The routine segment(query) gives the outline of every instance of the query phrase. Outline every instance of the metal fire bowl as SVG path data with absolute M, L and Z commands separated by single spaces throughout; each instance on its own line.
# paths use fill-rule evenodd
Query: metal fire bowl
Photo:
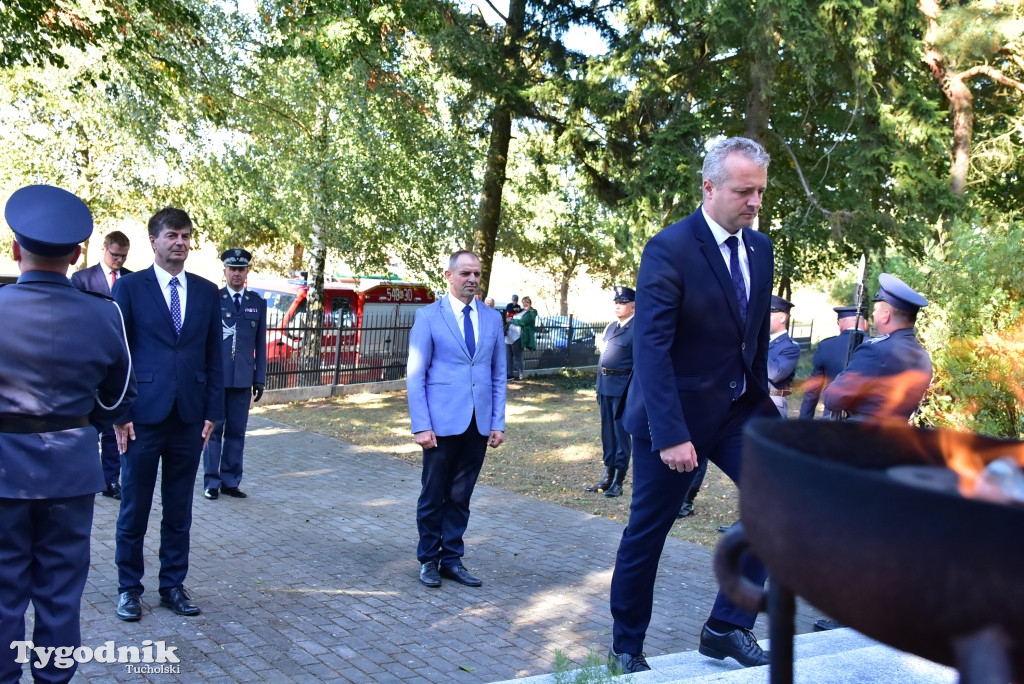
M 751 549 L 767 566 L 772 578 L 832 617 L 874 639 L 943 664 L 954 665 L 975 634 L 998 635 L 1019 681 L 1024 673 L 1024 508 L 965 498 L 958 494 L 915 487 L 892 478 L 883 471 L 891 465 L 942 464 L 938 444 L 945 431 L 916 429 L 908 426 L 870 427 L 856 422 L 753 420 L 745 430 L 740 504 L 743 524 Z M 979 451 L 1004 444 L 1019 449 L 1021 443 L 956 433 Z

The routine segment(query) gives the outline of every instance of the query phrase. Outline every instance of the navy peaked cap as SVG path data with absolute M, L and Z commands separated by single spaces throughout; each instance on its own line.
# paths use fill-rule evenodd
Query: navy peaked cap
M 896 308 L 911 313 L 916 313 L 919 309 L 928 306 L 928 300 L 910 287 L 897 277 L 883 272 L 879 277 L 879 289 L 872 301 L 884 301 Z
M 253 257 L 249 251 L 239 248 L 225 250 L 219 257 L 225 265 L 229 267 L 248 267 Z
M 837 314 L 837 319 L 849 318 L 857 316 L 859 314 L 863 319 L 866 315 L 866 307 L 848 306 L 833 307 L 833 309 Z
M 788 314 L 794 305 L 789 301 L 777 295 L 771 295 L 771 310 L 776 311 L 783 312 Z
M 614 297 L 613 301 L 617 303 L 626 303 L 635 301 L 635 291 L 631 288 L 623 286 L 614 286 Z
M 89 238 L 93 230 L 93 219 L 90 211 L 82 200 L 69 191 L 51 185 L 30 185 L 15 191 L 8 200 L 5 207 L 5 218 L 15 235 L 17 242 L 28 251 L 44 257 L 56 257 L 70 254 L 78 244 Z

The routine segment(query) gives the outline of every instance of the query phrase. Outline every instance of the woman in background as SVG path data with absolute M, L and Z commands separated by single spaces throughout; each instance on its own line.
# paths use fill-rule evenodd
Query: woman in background
M 514 316 L 509 322 L 509 328 L 506 337 L 506 343 L 509 354 L 508 371 L 509 376 L 522 380 L 524 376 L 525 366 L 523 350 L 536 350 L 535 326 L 538 315 L 532 304 L 530 297 L 522 297 L 522 311 Z

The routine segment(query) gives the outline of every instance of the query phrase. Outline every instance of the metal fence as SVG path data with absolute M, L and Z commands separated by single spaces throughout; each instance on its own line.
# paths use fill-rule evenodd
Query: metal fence
M 350 321 L 325 320 L 322 316 L 296 316 L 285 325 L 283 317 L 271 312 L 268 317 L 267 336 L 268 362 L 267 389 L 276 389 L 373 382 L 403 379 L 406 375 L 409 333 L 413 322 L 411 313 L 364 315 L 361 325 L 349 325 Z M 527 370 L 595 365 L 599 359 L 595 343 L 601 336 L 606 324 L 586 323 L 569 317 L 546 317 L 536 331 L 538 349 L 523 351 Z

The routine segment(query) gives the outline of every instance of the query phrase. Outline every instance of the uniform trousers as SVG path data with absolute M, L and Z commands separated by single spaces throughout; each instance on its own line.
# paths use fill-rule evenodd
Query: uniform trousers
M 240 485 L 243 473 L 243 453 L 252 392 L 251 387 L 238 388 L 229 387 L 225 389 L 225 420 L 216 423 L 204 453 L 204 489 L 217 489 L 222 486 L 236 488 Z
M 603 462 L 606 467 L 627 470 L 629 466 L 633 440 L 620 419 L 615 418 L 622 400 L 621 396 L 610 396 L 597 394 L 599 404 L 601 420 L 601 435 L 603 451 Z
M 30 600 L 35 614 L 32 641 L 36 647 L 77 647 L 81 645 L 80 622 L 81 599 L 90 566 L 90 542 L 95 495 L 91 494 L 55 499 L 0 499 L 0 682 L 17 682 L 21 677 L 23 665 L 15 662 L 17 651 L 9 646 L 14 641 L 23 641 L 25 637 L 24 615 Z M 45 669 L 31 667 L 32 676 L 39 682 L 67 682 L 78 667 L 57 668 L 52 655 Z
M 122 502 L 117 522 L 115 560 L 118 568 L 119 592 L 130 590 L 144 591 L 142 580 L 144 573 L 143 548 L 153 499 L 157 474 L 160 468 L 162 507 L 159 556 L 160 563 L 159 586 L 161 594 L 183 585 L 188 569 L 194 486 L 202 450 L 202 422 L 186 422 L 181 420 L 175 408 L 163 422 L 154 424 L 134 424 L 136 440 L 130 441 L 126 453 L 122 455 Z
M 118 483 L 120 474 L 120 455 L 117 448 L 116 436 L 112 426 L 105 429 L 101 432 L 100 445 L 101 457 L 104 481 L 108 485 Z
M 654 450 L 650 441 L 634 435 L 634 452 L 633 491 L 629 522 L 623 533 L 616 559 L 611 585 L 610 607 L 613 618 L 613 646 L 618 653 L 641 653 L 652 613 L 655 578 L 666 538 L 696 473 L 672 471 L 662 462 L 659 451 Z M 753 413 L 753 404 L 745 393 L 729 410 L 723 425 L 708 443 L 694 445 L 699 459 L 710 459 L 739 486 L 742 449 L 742 429 Z M 719 590 L 710 616 L 738 627 L 752 628 L 757 615 L 740 609 Z M 757 585 L 762 587 L 767 577 L 766 568 L 748 553 L 741 562 L 741 573 Z
M 458 565 L 465 552 L 464 535 L 470 515 L 470 499 L 485 458 L 488 437 L 477 432 L 475 415 L 465 432 L 460 435 L 437 436 L 437 447 L 423 450 L 422 486 L 417 509 L 417 525 L 419 536 L 417 556 L 420 563 L 437 560 L 442 567 Z

